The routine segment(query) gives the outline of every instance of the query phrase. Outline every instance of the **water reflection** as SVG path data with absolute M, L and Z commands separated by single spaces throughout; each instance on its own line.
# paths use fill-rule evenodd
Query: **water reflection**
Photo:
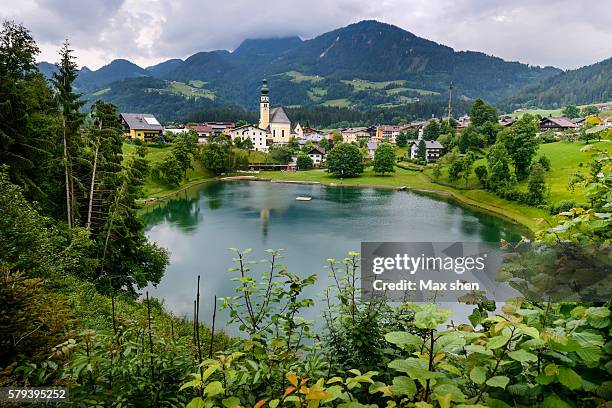
M 481 241 L 494 242 L 502 238 L 509 240 L 520 238 L 520 232 L 513 226 L 495 217 L 465 209 L 449 203 L 409 192 L 346 187 L 336 188 L 317 185 L 294 185 L 258 182 L 220 182 L 207 184 L 188 190 L 181 196 L 149 210 L 144 217 L 149 237 L 170 250 L 171 262 L 161 283 L 149 291 L 156 297 L 165 299 L 168 308 L 178 315 L 192 315 L 194 287 L 198 274 L 202 276 L 203 311 L 212 308 L 207 302 L 217 296 L 232 296 L 233 285 L 226 271 L 232 266 L 230 247 L 253 248 L 252 259 L 258 260 L 264 257 L 266 248 L 284 248 L 286 257 L 283 262 L 290 271 L 305 276 L 316 272 L 321 277 L 308 295 L 317 301 L 329 282 L 324 267 L 328 258 L 342 259 L 350 250 L 359 250 L 361 241 Z M 320 308 L 314 307 L 307 318 L 317 319 Z M 312 196 L 312 201 L 306 202 L 294 200 L 298 196 Z M 222 313 L 217 316 L 222 324 L 228 320 Z

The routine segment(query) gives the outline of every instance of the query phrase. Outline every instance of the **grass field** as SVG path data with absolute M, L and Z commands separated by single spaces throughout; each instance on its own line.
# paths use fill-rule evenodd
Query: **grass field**
M 517 111 L 507 114 L 512 117 L 518 118 L 527 113 L 534 115 L 537 115 L 549 117 L 558 117 L 562 116 L 562 108 L 558 109 L 524 109 L 520 111 Z M 607 102 L 605 103 L 597 103 L 585 105 L 580 105 L 576 107 L 581 108 L 588 106 L 592 106 L 607 105 L 612 102 Z M 604 111 L 600 113 L 603 116 L 609 116 L 612 112 L 612 111 Z
M 186 97 L 201 98 L 205 98 L 213 100 L 215 99 L 215 95 L 212 91 L 205 89 L 201 88 L 205 83 L 199 80 L 199 86 L 193 85 L 193 86 L 186 84 L 182 82 L 177 82 L 173 81 L 168 84 L 168 90 L 172 93 Z
M 343 98 L 341 99 L 335 99 L 326 101 L 322 104 L 323 106 L 338 107 L 347 107 L 351 105 L 351 101 L 349 99 Z
M 319 82 L 323 80 L 323 78 L 319 76 L 312 76 L 303 74 L 297 71 L 288 71 L 290 72 L 285 72 L 284 75 L 286 75 L 290 77 L 292 82 L 300 83 L 303 82 L 312 82 L 314 83 Z
M 214 176 L 205 169 L 196 161 L 193 169 L 188 170 L 186 179 L 178 187 L 174 188 L 158 182 L 150 176 L 147 177 L 143 190 L 144 198 L 157 198 L 165 196 L 186 187 L 214 177 Z M 146 158 L 151 166 L 162 161 L 170 152 L 170 147 L 165 147 L 147 146 L 147 154 Z M 123 143 L 123 151 L 124 157 L 128 157 L 133 154 L 135 154 L 136 146 L 132 144 Z

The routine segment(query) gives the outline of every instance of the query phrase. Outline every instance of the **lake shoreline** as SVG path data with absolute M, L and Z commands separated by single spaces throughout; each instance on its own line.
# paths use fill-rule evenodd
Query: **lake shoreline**
M 398 186 L 383 184 L 364 183 L 346 184 L 340 183 L 298 180 L 280 180 L 269 177 L 249 176 L 244 175 L 240 176 L 229 176 L 209 178 L 198 180 L 183 186 L 179 189 L 171 192 L 163 196 L 145 199 L 141 202 L 146 206 L 152 205 L 169 199 L 188 189 L 207 183 L 214 182 L 255 181 L 284 184 L 317 185 L 344 188 L 346 187 L 363 188 L 386 189 L 400 191 L 409 191 L 419 194 L 449 201 L 460 206 L 493 215 L 520 227 L 524 230 L 525 236 L 532 237 L 536 230 L 519 220 L 504 213 L 505 209 L 487 205 L 447 190 L 426 189 L 407 186 Z

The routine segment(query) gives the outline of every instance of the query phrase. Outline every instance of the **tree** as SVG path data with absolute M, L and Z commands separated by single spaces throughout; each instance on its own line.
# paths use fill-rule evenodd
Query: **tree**
M 59 132 L 59 124 L 56 105 L 51 91 L 45 79 L 36 71 L 35 60 L 39 50 L 29 31 L 24 26 L 5 20 L 0 31 L 0 162 L 7 165 L 11 181 L 23 188 L 25 194 L 28 198 L 37 200 L 47 214 L 62 214 L 66 220 L 65 211 L 56 209 L 61 205 L 62 191 L 56 177 L 60 163 L 55 137 Z
M 488 173 L 487 169 L 485 165 L 478 165 L 474 170 L 475 173 L 482 187 L 486 188 L 487 187 L 488 177 Z
M 596 115 L 600 112 L 599 111 L 597 107 L 593 105 L 588 105 L 590 106 L 585 106 L 581 111 L 579 116 L 585 117 L 588 116 L 592 115 Z M 578 116 L 573 116 L 576 117 Z M 569 117 L 572 118 L 574 117 Z
M 343 137 L 341 132 L 339 131 L 335 131 L 334 133 L 333 131 L 332 138 L 333 144 L 336 145 L 343 142 Z
M 511 159 L 504 144 L 500 143 L 496 143 L 490 150 L 487 156 L 487 160 L 489 176 L 487 183 L 487 188 L 493 191 L 499 191 L 509 186 L 512 182 L 512 178 L 510 166 Z
M 428 122 L 428 124 L 424 127 L 423 132 L 423 139 L 429 141 L 434 140 L 438 139 L 437 138 L 441 133 L 441 128 L 439 123 L 437 119 L 433 119 Z
M 62 124 L 62 137 L 65 183 L 66 213 L 67 223 L 69 228 L 75 225 L 76 201 L 75 184 L 78 188 L 79 183 L 75 179 L 73 172 L 75 159 L 80 155 L 79 129 L 85 116 L 80 112 L 83 102 L 79 99 L 80 95 L 74 92 L 73 85 L 78 73 L 72 50 L 68 41 L 66 39 L 60 51 L 60 62 L 57 64 L 58 72 L 54 73 L 52 81 L 57 91 L 56 99 L 60 109 Z
M 453 156 L 449 163 L 448 174 L 449 181 L 453 182 L 459 179 L 463 170 L 463 163 L 462 159 L 456 156 Z
M 405 131 L 401 131 L 403 132 L 400 132 L 396 139 L 396 145 L 399 147 L 405 147 L 407 144 L 408 139 L 408 135 Z
M 441 164 L 438 162 L 439 163 L 435 163 L 432 170 L 433 176 L 436 181 L 440 178 L 442 170 L 441 168 Z
M 300 152 L 297 157 L 297 169 L 300 170 L 305 170 L 312 169 L 313 165 L 313 160 L 306 154 L 302 152 Z
M 295 151 L 299 150 L 299 143 L 296 137 L 294 136 L 292 136 L 289 140 L 287 146 L 294 151 Z
M 363 157 L 361 150 L 356 146 L 346 143 L 340 143 L 333 147 L 326 158 L 328 168 L 328 172 L 332 174 L 336 177 L 355 177 L 361 174 L 364 170 Z
M 246 150 L 252 150 L 254 149 L 254 145 L 252 140 L 251 139 L 247 137 L 242 142 L 242 148 Z
M 426 144 L 424 140 L 420 140 L 418 143 L 417 156 L 419 160 L 425 161 L 427 160 L 426 153 Z
M 473 125 L 469 125 L 465 130 L 458 135 L 459 139 L 458 147 L 461 153 L 465 153 L 469 150 L 484 147 L 487 137 L 478 132 L 477 128 Z
M 518 180 L 522 180 L 527 177 L 529 168 L 531 166 L 532 160 L 537 151 L 539 143 L 535 135 L 539 129 L 538 122 L 535 117 L 529 114 L 525 114 L 511 126 L 506 128 L 498 134 L 500 140 L 504 145 L 513 162 L 515 169 L 515 173 Z
M 201 159 L 204 167 L 217 175 L 221 174 L 229 170 L 231 145 L 227 138 L 223 136 L 212 137 L 211 140 L 202 147 L 201 155 Z
M 186 178 L 188 170 L 193 168 L 192 162 L 197 153 L 198 145 L 198 138 L 197 134 L 193 129 L 186 133 L 181 133 L 176 136 L 172 148 L 172 153 L 181 167 L 185 178 Z
M 246 120 L 241 119 L 236 122 L 235 127 L 240 127 L 244 126 L 248 124 Z
M 394 164 L 395 166 L 395 150 L 394 146 L 386 142 L 382 142 L 377 148 L 374 155 L 373 168 L 375 172 L 383 175 L 386 173 L 395 172 Z
M 318 145 L 326 150 L 326 151 L 330 149 L 330 143 L 328 139 L 326 138 L 322 138 L 318 143 Z
M 574 105 L 567 105 L 562 111 L 563 116 L 571 119 L 574 118 L 580 117 L 580 109 L 578 108 Z
M 497 123 L 498 119 L 498 113 L 495 107 L 491 105 L 486 104 L 482 99 L 479 98 L 474 101 L 470 113 L 470 120 L 471 124 L 477 127 L 483 126 L 487 123 Z
M 152 173 L 153 178 L 172 187 L 177 187 L 183 179 L 183 167 L 174 154 L 169 154 L 161 161 L 153 166 Z
M 535 163 L 531 168 L 528 180 L 528 184 L 529 200 L 531 204 L 536 205 L 543 203 L 545 201 L 546 189 L 545 176 L 545 172 L 543 168 L 539 163 Z
M 270 150 L 270 156 L 276 163 L 285 164 L 290 163 L 292 159 L 293 154 L 293 150 L 288 147 L 282 146 L 278 146 L 280 147 L 275 147 Z
M 466 154 L 462 160 L 462 176 L 465 182 L 465 183 L 466 188 L 471 174 L 472 166 L 476 159 L 476 157 L 474 153 L 470 151 Z

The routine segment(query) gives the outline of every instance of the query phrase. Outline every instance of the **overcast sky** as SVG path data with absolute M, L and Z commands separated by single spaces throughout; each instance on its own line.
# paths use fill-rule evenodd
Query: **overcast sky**
M 244 38 L 263 38 L 294 35 L 307 39 L 363 19 L 374 19 L 396 25 L 417 35 L 462 50 L 473 50 L 535 65 L 551 65 L 566 69 L 588 65 L 612 56 L 612 0 L 315 0 L 128 0 L 0 0 L 0 18 L 17 20 L 31 29 L 42 51 L 39 59 L 56 62 L 58 49 L 65 37 L 71 41 L 80 65 L 95 69 L 117 58 L 126 58 L 144 67 L 171 58 L 184 58 L 196 52 L 218 49 L 234 50 Z

